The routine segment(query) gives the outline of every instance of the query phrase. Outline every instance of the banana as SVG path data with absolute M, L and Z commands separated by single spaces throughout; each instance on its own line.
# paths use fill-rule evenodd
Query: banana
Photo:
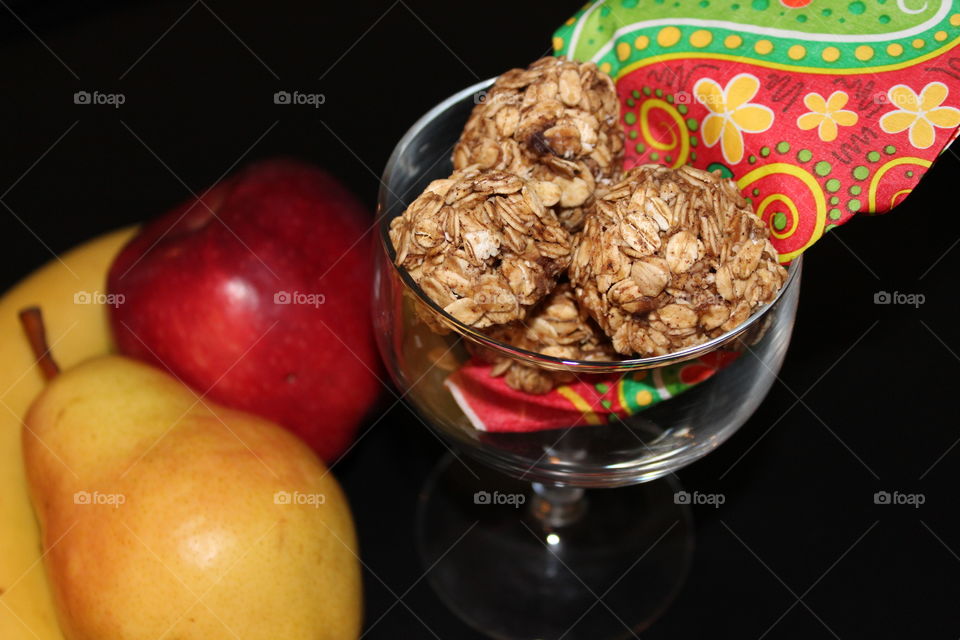
M 114 258 L 136 229 L 127 228 L 91 240 L 52 261 L 22 281 L 0 299 L 0 488 L 0 636 L 3 640 L 62 639 L 42 562 L 38 529 L 28 495 L 21 451 L 22 418 L 44 383 L 19 323 L 18 312 L 25 307 L 37 304 L 42 310 L 52 351 L 61 367 L 66 368 L 88 358 L 112 350 L 105 303 L 123 303 L 105 296 L 106 273 Z

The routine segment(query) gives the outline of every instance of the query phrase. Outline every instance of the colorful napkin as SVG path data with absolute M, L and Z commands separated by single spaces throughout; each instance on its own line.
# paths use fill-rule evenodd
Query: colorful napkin
M 627 417 L 674 396 L 707 379 L 736 359 L 740 353 L 731 351 L 714 351 L 696 360 L 647 371 L 640 371 L 623 376 L 597 375 L 583 376 L 574 383 L 560 386 L 547 394 L 533 395 L 512 389 L 499 377 L 490 377 L 492 366 L 474 359 L 447 378 L 445 383 L 461 408 L 476 429 L 487 432 L 516 433 L 577 426 L 606 424 L 616 417 Z
M 960 3 L 950 0 L 609 0 L 590 3 L 557 31 L 553 43 L 556 54 L 582 61 L 592 60 L 615 78 L 627 137 L 626 167 L 653 161 L 676 167 L 687 163 L 733 176 L 769 229 L 784 263 L 792 260 L 828 231 L 859 213 L 884 213 L 904 200 L 936 158 L 956 136 L 960 118 Z
M 627 138 L 625 167 L 651 162 L 677 167 L 688 164 L 734 177 L 759 216 L 767 223 L 782 261 L 790 262 L 828 231 L 860 213 L 884 213 L 903 201 L 935 160 L 958 135 L 960 111 L 960 2 L 945 0 L 602 0 L 589 3 L 554 33 L 554 53 L 580 61 L 591 60 L 614 77 L 621 102 L 621 115 Z M 537 397 L 511 390 L 500 378 L 489 378 L 489 366 L 473 361 L 451 376 L 446 384 L 477 429 L 494 432 L 521 432 L 605 422 L 643 410 L 704 380 L 731 361 L 731 354 L 719 354 L 693 362 L 624 377 L 580 381 Z

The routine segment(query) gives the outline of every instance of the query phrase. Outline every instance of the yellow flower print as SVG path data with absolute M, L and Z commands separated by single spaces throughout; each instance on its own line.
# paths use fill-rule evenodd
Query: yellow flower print
M 960 125 L 960 109 L 948 106 L 941 106 L 948 96 L 948 87 L 940 82 L 931 82 L 924 87 L 918 96 L 911 88 L 901 84 L 890 87 L 887 96 L 891 104 L 897 106 L 896 110 L 885 113 L 880 120 L 880 127 L 884 132 L 894 134 L 909 129 L 909 141 L 915 148 L 924 149 L 931 147 L 935 140 L 936 134 L 934 127 L 951 129 Z
M 757 94 L 760 87 L 760 81 L 752 74 L 742 73 L 732 78 L 722 90 L 717 81 L 707 78 L 701 78 L 694 86 L 693 91 L 698 102 L 706 107 L 710 112 L 702 121 L 702 137 L 706 147 L 712 147 L 720 142 L 723 155 L 728 164 L 736 164 L 742 160 L 744 152 L 743 133 L 757 133 L 765 131 L 771 127 L 774 120 L 774 115 L 771 109 L 765 106 L 748 102 Z
M 838 126 L 853 126 L 858 120 L 858 116 L 855 112 L 843 109 L 850 97 L 844 91 L 835 91 L 827 99 L 815 92 L 808 93 L 804 98 L 804 103 L 810 111 L 799 116 L 797 120 L 797 125 L 802 131 L 817 128 L 819 138 L 825 142 L 830 142 L 836 139 L 838 134 Z

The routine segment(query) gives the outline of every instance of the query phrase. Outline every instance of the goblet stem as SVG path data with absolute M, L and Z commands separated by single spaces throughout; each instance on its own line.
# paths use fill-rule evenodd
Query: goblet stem
M 587 507 L 587 500 L 583 488 L 554 484 L 548 484 L 533 482 L 532 486 L 534 494 L 530 504 L 530 509 L 533 515 L 545 528 L 554 529 L 565 527 L 578 522 L 583 516 Z
M 439 596 L 459 617 L 488 636 L 502 640 L 530 640 L 561 637 L 565 640 L 603 640 L 633 637 L 658 617 L 676 595 L 686 575 L 692 552 L 692 525 L 689 507 L 674 500 L 680 487 L 672 477 L 617 489 L 584 490 L 567 484 L 529 483 L 482 466 L 469 466 L 449 453 L 431 476 L 421 496 L 418 518 L 418 543 L 428 579 Z M 520 508 L 520 495 L 527 497 Z

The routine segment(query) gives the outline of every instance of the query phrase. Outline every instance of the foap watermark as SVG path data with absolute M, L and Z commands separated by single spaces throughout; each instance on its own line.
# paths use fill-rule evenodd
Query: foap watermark
M 282 305 L 304 305 L 318 307 L 325 304 L 325 295 L 321 293 L 308 293 L 296 291 L 291 292 L 287 291 L 279 291 L 274 293 L 274 303 Z
M 925 494 L 919 493 L 902 493 L 898 491 L 889 492 L 887 491 L 879 491 L 874 493 L 873 502 L 877 505 L 906 505 L 918 508 L 926 502 Z
M 495 289 L 494 291 L 484 290 L 477 291 L 473 296 L 474 301 L 483 308 L 489 310 L 500 310 L 504 311 L 512 309 L 517 305 L 516 298 L 513 293 L 505 289 Z
M 474 103 L 477 104 L 492 102 L 503 104 L 521 104 L 523 97 L 522 93 L 489 92 L 485 90 L 481 90 L 473 94 Z
M 674 493 L 674 503 L 680 505 L 706 505 L 718 508 L 725 503 L 725 495 L 721 493 L 702 493 L 698 491 L 690 492 L 682 490 Z
M 498 491 L 490 492 L 481 490 L 474 493 L 474 504 L 479 505 L 508 505 L 517 508 L 525 503 L 527 497 L 522 493 L 502 493 Z
M 102 493 L 98 491 L 91 492 L 84 490 L 73 493 L 73 502 L 77 505 L 100 505 L 111 506 L 117 508 L 126 502 L 126 498 L 124 494 L 120 493 Z
M 306 93 L 295 90 L 291 92 L 282 90 L 274 93 L 273 98 L 274 104 L 281 105 L 306 105 L 318 108 L 326 102 L 325 94 L 321 93 Z
M 697 94 L 682 90 L 673 93 L 673 104 L 682 105 L 700 104 L 706 106 L 722 106 L 724 102 L 724 97 L 718 94 L 706 93 Z
M 274 493 L 273 502 L 278 505 L 305 505 L 317 508 L 321 505 L 325 504 L 325 494 L 321 493 L 304 493 L 297 491 L 290 492 L 281 490 Z
M 97 291 L 90 292 L 84 291 L 77 291 L 74 295 L 73 300 L 74 304 L 84 305 L 93 304 L 107 305 L 117 307 L 125 302 L 125 298 L 124 294 L 114 294 L 104 293 Z
M 914 111 L 917 107 L 912 93 L 904 92 L 898 92 L 890 91 L 888 92 L 877 92 L 873 94 L 872 99 L 873 103 L 879 105 L 889 105 Z
M 677 301 L 681 301 L 692 308 L 704 308 L 717 305 L 726 305 L 726 301 L 720 294 L 712 294 L 704 290 L 699 290 L 693 293 L 683 293 L 675 297 Z
M 103 105 L 118 108 L 126 102 L 125 94 L 121 93 L 106 93 L 98 91 L 89 92 L 81 89 L 73 94 L 73 103 L 79 105 Z
M 925 303 L 925 295 L 920 293 L 904 293 L 896 291 L 892 292 L 883 291 L 879 291 L 874 294 L 874 304 L 881 305 L 904 305 L 918 307 Z

